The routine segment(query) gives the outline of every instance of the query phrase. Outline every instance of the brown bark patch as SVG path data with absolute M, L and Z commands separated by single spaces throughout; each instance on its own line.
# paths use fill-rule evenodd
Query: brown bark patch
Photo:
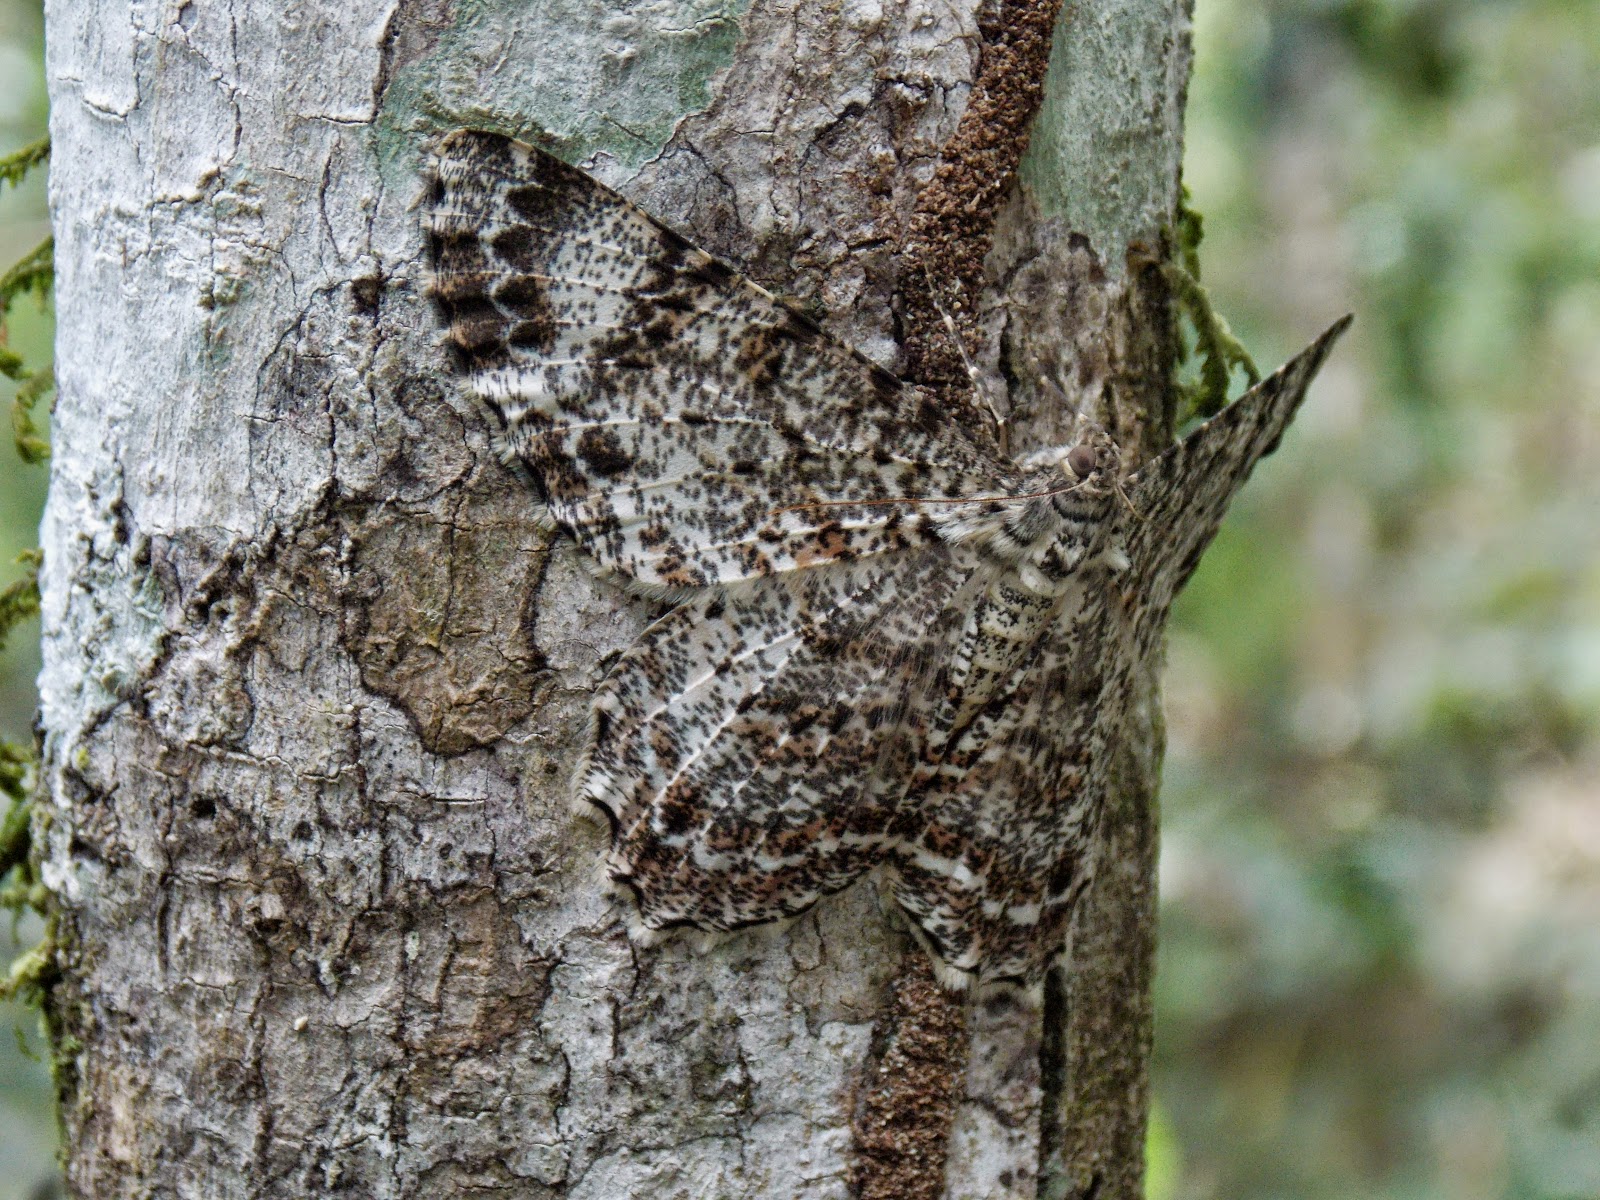
M 907 378 L 931 386 L 966 386 L 966 375 L 961 356 L 945 328 L 941 306 L 970 345 L 975 329 L 975 312 L 998 210 L 1013 188 L 1043 94 L 1055 26 L 1062 0 L 997 0 L 980 15 L 981 60 L 969 103 L 954 135 L 945 146 L 933 178 L 920 194 L 902 253 L 902 290 Z
M 367 688 L 394 701 L 410 718 L 426 750 L 448 756 L 492 744 L 533 710 L 550 676 L 547 657 L 535 641 L 533 622 L 548 550 L 530 531 L 519 504 L 505 515 L 490 510 L 506 506 L 485 488 L 512 488 L 520 500 L 519 486 L 495 472 L 491 483 L 469 492 L 447 522 L 380 504 L 353 519 L 355 619 L 349 625 L 347 642 Z
M 880 1049 L 869 1060 L 854 1125 L 858 1153 L 854 1193 L 863 1200 L 937 1200 L 945 1194 L 945 1170 L 950 1130 L 955 1115 L 970 1034 L 963 1000 L 939 988 L 925 955 L 918 953 L 909 958 L 910 968 L 895 984 L 892 1006 L 874 1039 Z

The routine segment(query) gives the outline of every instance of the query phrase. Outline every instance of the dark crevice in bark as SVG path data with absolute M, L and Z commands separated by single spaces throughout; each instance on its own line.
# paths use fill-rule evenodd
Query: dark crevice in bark
M 1040 1085 L 1041 1089 L 1039 1163 L 1039 1178 L 1046 1179 L 1049 1167 L 1060 1154 L 1064 1104 L 1069 1086 L 1069 1049 L 1067 1035 L 1070 1000 L 1070 983 L 1067 967 L 1057 964 L 1045 977 L 1040 1052 Z

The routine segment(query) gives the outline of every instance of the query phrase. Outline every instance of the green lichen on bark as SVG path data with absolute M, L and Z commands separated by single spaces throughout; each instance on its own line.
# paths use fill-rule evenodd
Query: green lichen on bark
M 749 0 L 670 0 L 625 13 L 599 0 L 554 0 L 531 6 L 506 0 L 460 0 L 452 20 L 427 53 L 399 66 L 385 91 L 378 124 L 379 156 L 397 172 L 413 172 L 419 132 L 460 127 L 482 128 L 537 142 L 574 162 L 602 153 L 632 168 L 660 153 L 683 117 L 711 104 L 713 76 L 732 64 Z M 546 52 L 554 44 L 567 48 L 556 58 Z
M 1166 136 L 1170 127 L 1181 127 L 1173 106 L 1181 106 L 1181 89 L 1172 87 L 1171 72 L 1188 72 L 1188 48 L 1175 40 L 1169 7 L 1135 0 L 1104 0 L 1102 4 L 1070 6 L 1056 26 L 1044 98 L 1020 173 L 1044 216 L 1058 218 L 1087 239 L 1110 272 L 1121 271 L 1122 248 L 1153 235 L 1170 220 L 1172 188 L 1179 168 L 1182 140 Z

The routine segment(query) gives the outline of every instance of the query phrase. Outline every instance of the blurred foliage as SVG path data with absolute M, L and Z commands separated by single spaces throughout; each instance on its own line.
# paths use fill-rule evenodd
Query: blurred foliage
M 1162 1200 L 1281 1197 L 1303 1200 L 1593 1200 L 1600 1192 L 1600 456 L 1600 8 L 1535 0 L 1469 4 L 1406 0 L 1198 0 L 1185 178 L 1206 221 L 1206 287 L 1266 369 L 1345 310 L 1358 316 L 1281 450 L 1259 471 L 1178 607 L 1167 678 L 1170 742 L 1164 794 L 1163 936 L 1158 984 L 1158 1095 L 1179 1164 Z
M 1600 1185 L 1600 508 L 1600 10 L 1556 0 L 1198 0 L 1186 178 L 1205 223 L 1205 289 L 1267 368 L 1345 310 L 1359 316 L 1281 450 L 1262 467 L 1181 601 L 1170 653 L 1156 1112 L 1150 1144 L 1151 1200 L 1595 1200 Z M 0 1038 L 0 1200 L 20 1195 L 52 1169 L 48 1073 Z M 36 0 L 0 0 L 0 158 L 43 135 L 42 39 Z M 35 544 L 45 473 L 12 463 L 0 470 L 0 563 Z M 27 740 L 38 626 L 22 625 L 0 659 L 0 739 Z M 41 171 L 0 202 L 0 264 L 16 264 L 46 238 Z M 9 349 L 29 365 L 49 362 L 51 314 L 27 303 L 11 313 Z M 0 1021 L 30 1027 L 31 1013 L 0 1007 Z M 0 404 L 10 409 L 17 385 L 0 377 Z
M 0 439 L 0 713 L 0 905 L 9 910 L 0 914 L 0 986 L 17 983 L 25 993 L 40 964 L 29 957 L 46 933 L 43 922 L 28 910 L 37 882 L 26 865 L 26 808 L 17 803 L 27 792 L 38 657 L 36 559 L 18 558 L 36 546 L 47 472 L 16 457 L 12 442 L 36 462 L 44 450 L 45 399 L 51 389 L 52 315 L 46 303 L 50 286 L 43 166 L 46 154 L 42 30 L 38 0 L 0 0 L 0 305 L 5 309 L 0 348 L 0 413 L 9 413 L 13 436 Z M 57 1131 L 45 1045 L 36 1006 L 0 1001 L 0 1200 L 21 1200 L 43 1194 L 56 1177 L 55 1150 Z
M 40 400 L 54 390 L 54 373 L 50 367 L 30 368 L 22 355 L 9 348 L 8 318 L 13 307 L 31 294 L 42 307 L 49 303 L 54 281 L 53 239 L 48 238 L 0 275 L 0 376 L 16 385 L 11 407 L 14 444 L 18 455 L 25 463 L 37 465 L 48 457 L 48 446 L 34 419 L 34 412 Z M 44 160 L 30 147 L 15 155 L 0 159 L 0 175 L 19 183 L 22 176 L 7 170 L 21 163 L 38 164 Z

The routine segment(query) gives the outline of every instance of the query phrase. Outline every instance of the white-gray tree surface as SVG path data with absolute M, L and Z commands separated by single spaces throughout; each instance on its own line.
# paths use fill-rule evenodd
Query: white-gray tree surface
M 596 877 L 604 834 L 571 818 L 567 784 L 596 680 L 652 611 L 589 577 L 572 548 L 534 526 L 528 491 L 491 454 L 478 415 L 453 392 L 428 303 L 417 207 L 430 139 L 459 125 L 500 129 L 560 150 L 773 290 L 809 303 L 829 330 L 910 378 L 966 386 L 938 309 L 952 313 L 1018 449 L 1067 441 L 1074 408 L 1100 413 L 1134 461 L 1172 437 L 1174 324 L 1155 260 L 1177 207 L 1188 5 L 1055 1 L 814 0 L 362 0 L 312 6 L 249 0 L 48 0 L 59 331 L 52 484 L 45 526 L 44 792 L 34 829 L 59 918 L 52 994 L 70 1192 L 76 1196 L 643 1197 L 1134 1197 L 1140 1195 L 1150 1034 L 1155 782 L 1162 738 L 1153 663 L 1140 663 L 1099 880 L 1078 925 L 1073 972 L 1053 978 L 1042 1009 L 1000 999 L 973 1009 L 943 994 L 869 883 L 830 900 L 784 930 L 754 929 L 703 953 L 682 940 L 643 952 L 630 944 Z

